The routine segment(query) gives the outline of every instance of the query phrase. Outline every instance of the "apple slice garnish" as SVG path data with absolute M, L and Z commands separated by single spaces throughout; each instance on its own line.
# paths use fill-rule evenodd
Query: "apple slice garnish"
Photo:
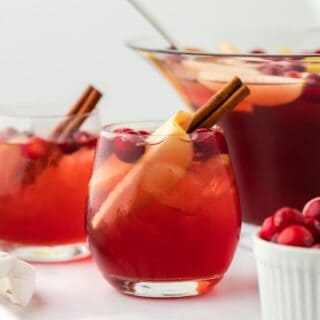
M 142 206 L 146 205 L 156 197 L 170 191 L 184 175 L 187 169 L 191 164 L 193 156 L 193 147 L 192 143 L 188 142 L 189 138 L 188 134 L 184 130 L 185 125 L 191 118 L 191 114 L 186 112 L 178 112 L 158 129 L 149 137 L 150 145 L 148 145 L 145 153 L 125 176 L 117 184 L 109 194 L 92 220 L 93 229 L 103 225 L 111 224 L 115 221 L 124 217 Z M 153 143 L 155 138 L 163 135 L 163 140 L 159 143 Z
M 185 74 L 184 78 L 188 78 L 192 75 L 194 79 L 198 79 L 200 74 L 203 72 L 206 72 L 213 75 L 218 74 L 228 75 L 232 77 L 236 75 L 242 79 L 242 75 L 257 75 L 261 73 L 254 68 L 248 66 L 248 65 L 245 61 L 237 60 L 232 64 L 233 60 L 230 58 L 222 60 L 221 58 L 209 57 L 201 57 L 201 58 L 186 60 L 182 61 L 182 65 L 181 72 L 184 70 Z
M 271 106 L 275 106 L 289 103 L 297 99 L 302 93 L 304 86 L 304 80 L 295 78 L 257 74 L 241 74 L 237 73 L 244 83 L 245 82 L 251 91 L 250 95 L 246 100 L 256 105 Z M 199 82 L 214 92 L 218 91 L 231 78 L 231 74 L 208 71 L 200 71 L 198 78 Z M 236 69 L 233 73 L 238 71 Z
M 232 64 L 218 63 L 217 60 L 212 60 L 204 58 L 198 58 L 200 59 L 186 60 L 182 62 L 185 72 L 185 77 L 189 78 L 190 75 L 197 76 L 198 82 L 214 92 L 218 91 L 227 82 L 235 75 L 241 78 L 242 81 L 247 84 L 251 92 L 249 97 L 245 101 L 258 105 L 273 106 L 289 103 L 297 99 L 302 93 L 304 85 L 304 80 L 300 78 L 300 79 L 281 76 L 264 75 L 256 69 L 250 66 L 245 62 L 238 61 L 236 64 Z
M 115 155 L 111 154 L 99 167 L 93 170 L 93 174 L 90 180 L 89 185 L 90 195 L 94 195 L 94 199 L 91 198 L 90 201 L 94 201 L 95 208 L 98 204 L 95 202 L 101 203 L 105 198 L 112 190 L 116 185 L 129 171 L 133 166 L 133 164 L 122 161 Z

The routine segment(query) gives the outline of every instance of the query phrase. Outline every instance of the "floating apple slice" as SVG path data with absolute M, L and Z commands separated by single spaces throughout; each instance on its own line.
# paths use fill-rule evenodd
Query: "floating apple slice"
M 133 164 L 121 161 L 118 157 L 112 154 L 96 169 L 94 171 L 89 183 L 90 195 L 94 195 L 94 199 L 90 199 L 90 203 L 91 201 L 95 207 L 99 206 L 104 200 L 106 196 L 107 196 L 120 180 L 124 178 L 125 176 L 133 166 Z
M 236 64 L 217 63 L 217 61 L 209 60 L 205 58 L 200 58 L 198 59 L 182 61 L 184 68 L 189 72 L 185 72 L 186 76 L 197 74 L 197 78 L 199 82 L 214 92 L 218 90 L 235 75 L 241 78 L 242 81 L 247 84 L 251 92 L 250 96 L 246 100 L 254 104 L 272 106 L 288 103 L 298 98 L 302 93 L 304 84 L 304 80 L 295 78 L 267 75 L 261 74 L 258 70 L 239 60 Z
M 236 73 L 248 86 L 251 92 L 247 100 L 249 102 L 256 105 L 273 106 L 289 103 L 297 99 L 302 93 L 304 85 L 304 80 L 302 79 L 293 78 L 277 76 L 273 76 L 260 74 L 250 74 Z M 231 75 L 226 73 L 212 72 L 208 70 L 199 72 L 198 81 L 214 92 L 220 89 L 226 82 L 230 80 Z M 237 68 L 233 73 L 238 72 Z
M 106 224 L 110 224 L 121 217 L 125 216 L 132 212 L 138 208 L 145 205 L 155 197 L 162 195 L 171 190 L 178 181 L 182 178 L 192 161 L 193 153 L 193 147 L 191 142 L 184 141 L 190 139 L 184 128 L 191 118 L 190 113 L 180 111 L 172 117 L 149 137 L 151 142 L 145 153 L 127 174 L 115 187 L 110 193 L 92 220 L 92 224 L 93 228 L 97 228 L 102 225 Z M 157 144 L 152 144 L 154 137 L 164 136 L 163 141 Z

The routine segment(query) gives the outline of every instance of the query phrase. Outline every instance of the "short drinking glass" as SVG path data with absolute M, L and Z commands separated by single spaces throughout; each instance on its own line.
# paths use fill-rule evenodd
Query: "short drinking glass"
M 68 121 L 74 121 L 73 116 L 52 115 L 49 108 L 40 106 L 32 108 L 0 108 L 0 245 L 2 250 L 8 251 L 25 260 L 43 262 L 67 261 L 88 256 L 89 252 L 86 245 L 85 226 L 85 212 L 87 187 L 92 166 L 96 143 L 96 132 L 99 128 L 97 111 L 82 115 L 84 123 L 80 130 L 75 131 L 71 136 L 60 139 L 52 139 L 50 136 L 57 124 Z
M 223 133 L 217 126 L 211 130 L 201 129 L 189 135 L 149 135 L 160 126 L 160 122 L 141 122 L 139 123 L 125 123 L 106 126 L 101 133 L 89 187 L 87 227 L 93 257 L 107 281 L 120 291 L 127 294 L 150 297 L 179 297 L 195 295 L 205 292 L 223 277 L 233 257 L 238 240 L 241 220 L 238 196 L 231 164 Z

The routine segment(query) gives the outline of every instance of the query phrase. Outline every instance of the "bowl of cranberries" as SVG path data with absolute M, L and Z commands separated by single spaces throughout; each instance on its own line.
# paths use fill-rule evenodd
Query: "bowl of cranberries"
M 259 231 L 254 237 L 254 253 L 256 258 L 260 292 L 261 306 L 263 319 L 279 319 L 283 320 L 302 319 L 308 319 L 313 320 L 320 319 L 320 309 L 318 305 L 320 294 L 320 196 L 306 203 L 302 211 L 288 207 L 281 208 L 272 215 L 265 219 Z

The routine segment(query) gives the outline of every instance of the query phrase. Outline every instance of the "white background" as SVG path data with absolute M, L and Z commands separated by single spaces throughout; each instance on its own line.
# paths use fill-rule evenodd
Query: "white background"
M 154 34 L 153 30 L 133 9 L 125 0 L 0 0 L 0 104 L 19 104 L 65 102 L 71 103 L 90 81 L 105 93 L 105 98 L 101 103 L 103 122 L 138 119 L 164 118 L 181 105 L 179 98 L 155 70 L 136 54 L 125 47 L 123 42 L 128 38 L 143 34 Z M 252 30 L 267 25 L 293 27 L 314 23 L 316 14 L 311 0 L 222 0 L 144 0 L 143 2 L 171 32 L 179 40 L 190 39 L 198 44 L 208 40 L 222 39 L 231 31 L 241 26 L 250 26 Z M 263 46 L 264 37 L 262 33 L 257 32 L 256 39 L 258 45 Z M 239 34 L 239 39 L 245 38 L 246 34 Z

